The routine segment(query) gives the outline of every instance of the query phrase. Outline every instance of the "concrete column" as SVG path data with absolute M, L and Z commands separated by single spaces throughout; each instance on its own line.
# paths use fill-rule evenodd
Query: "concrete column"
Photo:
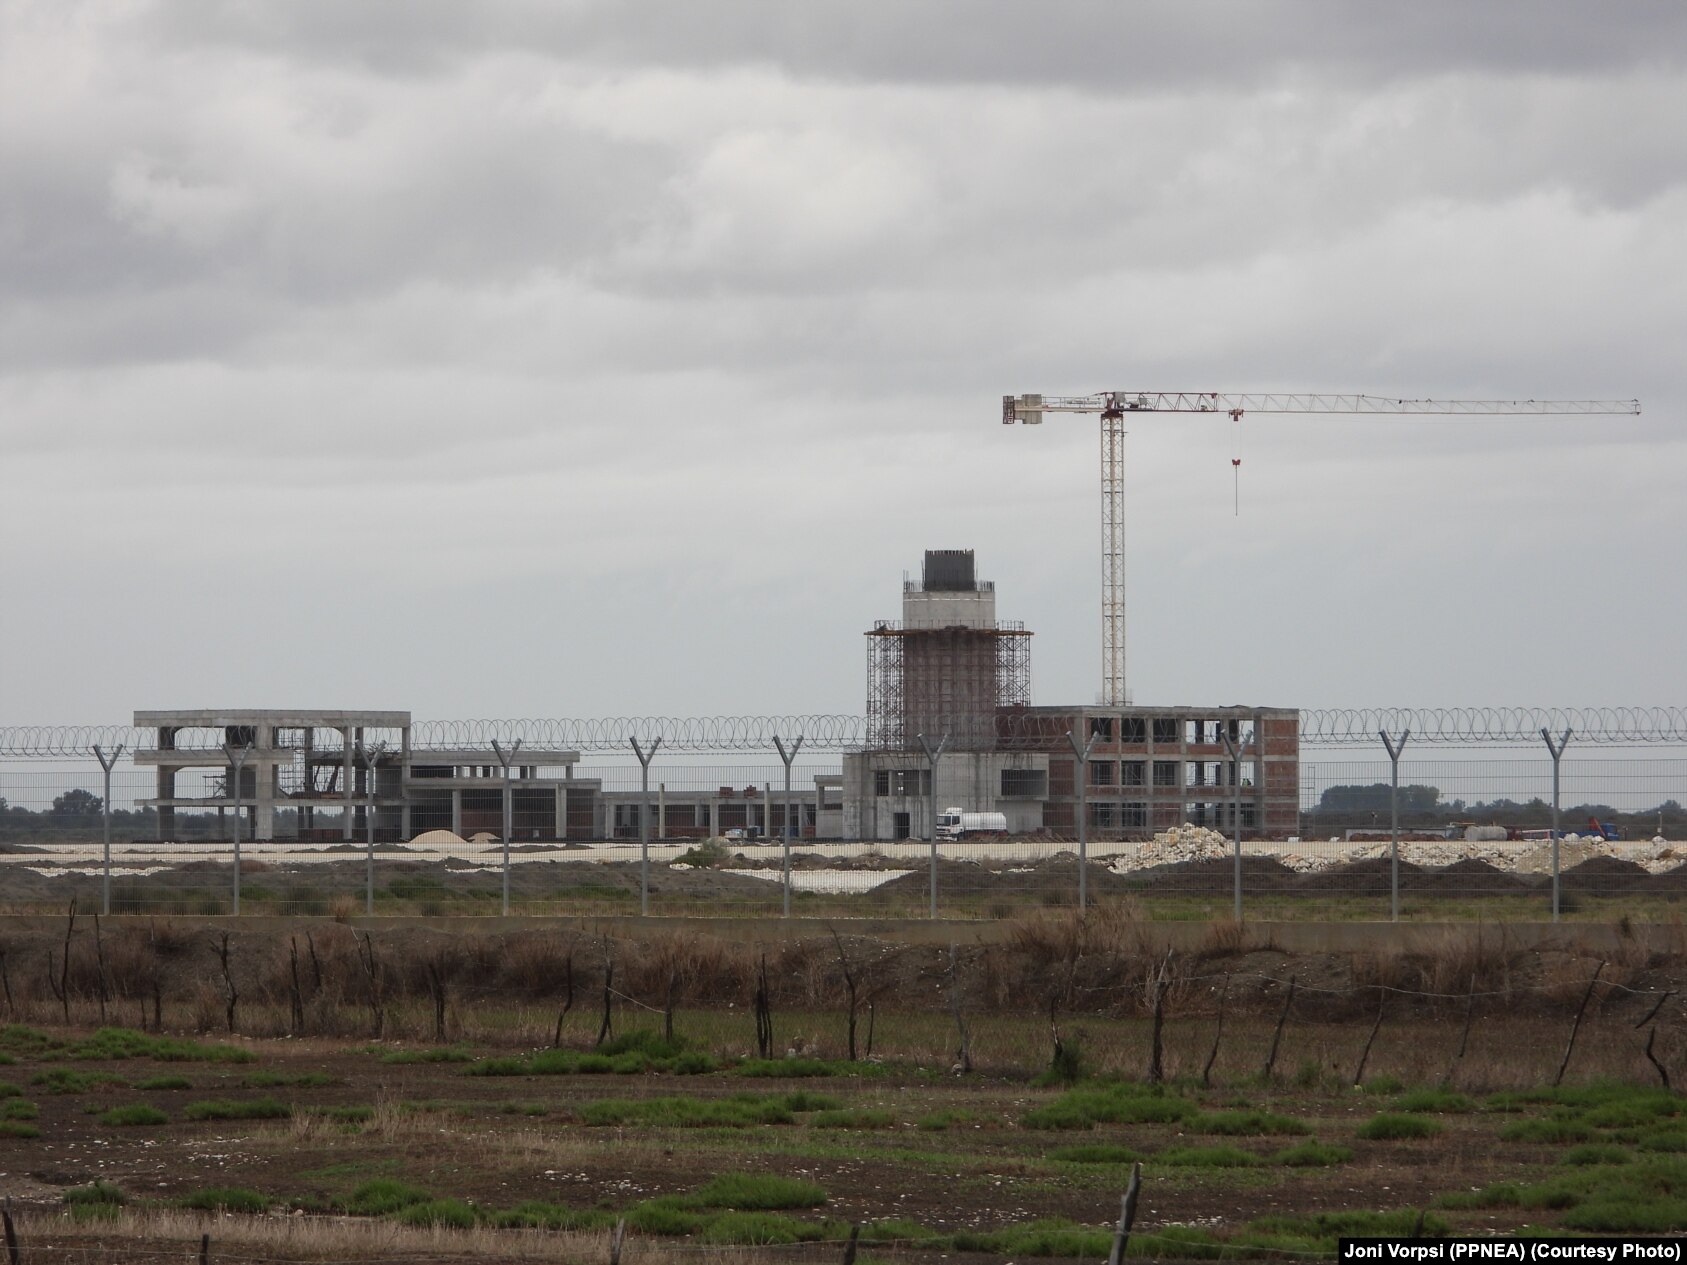
M 659 783 L 658 790 L 656 828 L 656 838 L 662 839 L 667 838 L 665 804 L 665 783 Z
M 452 788 L 451 793 L 451 831 L 460 836 L 462 835 L 462 792 L 460 788 Z
M 568 789 L 560 783 L 553 788 L 553 798 L 554 838 L 561 840 L 566 838 Z
M 156 797 L 161 800 L 173 797 L 174 787 L 174 772 L 161 763 L 156 770 L 155 787 Z M 174 832 L 174 808 L 160 805 L 157 809 L 156 829 L 158 841 L 167 841 Z
M 710 837 L 719 837 L 720 833 L 719 818 L 719 808 L 720 804 L 719 795 L 710 798 L 708 809 L 708 829 Z
M 354 798 L 353 775 L 353 731 L 349 726 L 342 729 L 343 743 L 342 789 L 343 813 L 342 839 L 349 842 L 353 837 L 353 818 Z

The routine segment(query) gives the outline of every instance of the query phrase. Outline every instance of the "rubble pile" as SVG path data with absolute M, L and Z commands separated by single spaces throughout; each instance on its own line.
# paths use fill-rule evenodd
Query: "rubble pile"
M 1500 870 L 1518 874 L 1550 874 L 1552 867 L 1551 842 L 1484 839 L 1402 840 L 1398 848 L 1401 861 L 1426 869 L 1440 869 L 1464 861 L 1482 861 Z M 1154 839 L 1110 859 L 1110 866 L 1116 874 L 1178 863 L 1212 860 L 1232 855 L 1234 843 L 1221 832 L 1189 823 L 1154 835 Z M 1244 856 L 1270 856 L 1287 868 L 1302 873 L 1389 857 L 1391 844 L 1385 840 L 1346 841 L 1333 838 L 1327 842 L 1293 839 L 1286 841 L 1245 841 Z M 1672 843 L 1660 837 L 1648 841 L 1628 842 L 1567 834 L 1560 842 L 1560 867 L 1566 870 L 1590 859 L 1608 858 L 1632 862 L 1651 873 L 1662 873 L 1687 864 L 1687 844 Z
M 1215 859 L 1231 855 L 1233 842 L 1219 831 L 1187 823 L 1156 834 L 1151 842 L 1145 843 L 1132 853 L 1114 858 L 1111 868 L 1118 873 L 1157 866 Z

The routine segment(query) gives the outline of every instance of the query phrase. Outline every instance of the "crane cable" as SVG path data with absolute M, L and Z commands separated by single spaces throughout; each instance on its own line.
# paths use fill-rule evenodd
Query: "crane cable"
M 1239 472 L 1241 463 L 1240 450 L 1240 422 L 1245 411 L 1241 408 L 1231 408 L 1230 415 L 1235 427 L 1233 431 L 1233 450 L 1237 455 L 1232 457 L 1233 477 L 1233 515 L 1239 517 Z

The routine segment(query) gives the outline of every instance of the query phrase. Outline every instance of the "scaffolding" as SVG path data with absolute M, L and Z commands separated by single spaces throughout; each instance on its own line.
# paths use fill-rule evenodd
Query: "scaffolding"
M 1000 745 L 1000 709 L 1028 707 L 1031 689 L 1029 633 L 1019 621 L 1002 621 L 989 628 L 907 628 L 895 621 L 877 621 L 868 634 L 868 684 L 866 745 L 869 750 L 915 750 L 921 734 L 933 739 L 946 735 L 950 750 L 994 750 Z

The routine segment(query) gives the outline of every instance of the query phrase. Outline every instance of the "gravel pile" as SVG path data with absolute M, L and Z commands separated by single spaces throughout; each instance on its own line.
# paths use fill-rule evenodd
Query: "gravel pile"
M 1511 842 L 1503 840 L 1402 840 L 1398 848 L 1402 863 L 1430 871 L 1476 862 L 1500 872 L 1521 875 L 1546 875 L 1553 869 L 1551 842 Z M 1638 842 L 1612 841 L 1569 834 L 1559 842 L 1561 872 L 1590 861 L 1617 861 L 1630 873 L 1664 874 L 1687 864 L 1687 844 L 1672 843 L 1661 838 Z M 1213 861 L 1233 856 L 1233 841 L 1219 831 L 1188 824 L 1156 834 L 1153 840 L 1110 859 L 1110 869 L 1120 874 L 1168 865 Z M 1288 870 L 1303 873 L 1343 868 L 1390 857 L 1388 841 L 1320 842 L 1245 841 L 1244 856 L 1269 856 Z

